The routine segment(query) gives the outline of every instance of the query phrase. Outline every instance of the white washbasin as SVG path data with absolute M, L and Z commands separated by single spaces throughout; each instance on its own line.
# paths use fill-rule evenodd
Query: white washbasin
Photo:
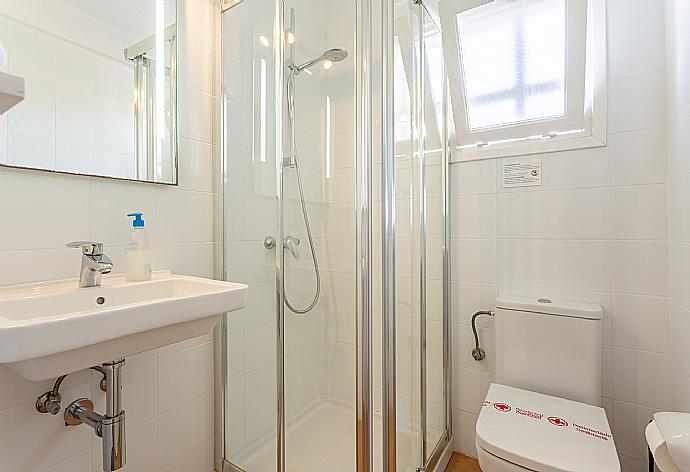
M 657 468 L 663 472 L 681 472 L 690 470 L 690 414 L 677 412 L 660 412 L 654 414 L 654 420 L 649 423 L 645 430 L 645 434 L 650 450 L 654 457 Z
M 78 288 L 78 279 L 73 279 L 0 287 L 0 364 L 5 364 L 28 380 L 44 380 L 205 334 L 211 331 L 223 313 L 243 308 L 247 304 L 248 287 L 243 284 L 176 275 L 166 271 L 155 272 L 149 282 L 127 283 L 123 275 L 104 276 L 101 287 Z

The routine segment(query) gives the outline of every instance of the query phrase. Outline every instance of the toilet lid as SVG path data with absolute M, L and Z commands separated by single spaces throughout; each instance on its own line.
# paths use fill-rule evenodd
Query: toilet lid
M 498 384 L 491 384 L 476 426 L 477 442 L 482 449 L 507 461 L 538 472 L 620 472 L 618 457 L 605 412 L 602 408 Z

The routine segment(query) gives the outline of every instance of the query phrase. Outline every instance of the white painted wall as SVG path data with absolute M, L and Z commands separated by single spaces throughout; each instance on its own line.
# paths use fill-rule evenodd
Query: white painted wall
M 215 3 L 209 0 L 180 0 L 181 54 L 180 119 L 180 187 L 168 187 L 129 183 L 92 178 L 55 175 L 40 172 L 0 169 L 0 281 L 1 285 L 77 276 L 80 254 L 64 247 L 65 242 L 78 239 L 102 240 L 119 273 L 124 271 L 124 251 L 129 229 L 126 213 L 133 210 L 143 210 L 154 247 L 156 268 L 205 277 L 213 276 L 214 233 L 213 222 L 214 191 L 212 165 L 215 152 L 213 126 L 218 97 L 213 66 L 216 16 Z M 207 472 L 212 469 L 214 427 L 213 408 L 213 339 L 210 335 L 128 358 L 124 374 L 123 401 L 127 412 L 128 460 L 126 471 Z M 41 415 L 34 410 L 35 398 L 51 387 L 51 382 L 28 383 L 5 367 L 0 367 L 0 469 L 4 472 L 88 472 L 101 470 L 100 442 L 87 427 L 65 429 L 61 416 Z M 87 370 L 68 377 L 62 391 L 64 405 L 82 396 L 95 398 L 97 407 L 102 409 L 103 395 L 98 388 L 98 377 Z
M 494 344 L 492 320 L 481 320 L 480 338 L 487 352 L 486 360 L 477 364 L 470 356 L 473 340 L 469 319 L 476 310 L 491 308 L 497 294 L 515 294 L 596 302 L 605 308 L 603 351 L 603 405 L 607 410 L 624 472 L 644 470 L 646 452 L 642 431 L 654 411 L 673 408 L 672 381 L 673 364 L 669 349 L 667 285 L 666 86 L 664 3 L 657 0 L 608 0 L 609 83 L 609 140 L 605 148 L 524 157 L 543 161 L 543 186 L 518 189 L 503 189 L 501 179 L 502 160 L 489 160 L 452 165 L 452 251 L 454 359 L 454 407 L 457 450 L 475 456 L 474 429 L 481 404 L 493 376 Z

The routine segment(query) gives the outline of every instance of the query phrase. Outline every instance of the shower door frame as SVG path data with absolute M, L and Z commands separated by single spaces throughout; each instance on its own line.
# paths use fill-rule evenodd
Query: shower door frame
M 444 430 L 429 454 L 427 435 L 427 374 L 426 353 L 427 347 L 426 320 L 427 209 L 426 136 L 421 130 L 427 130 L 426 121 L 427 112 L 426 95 L 430 90 L 426 57 L 425 18 L 429 20 L 440 35 L 441 29 L 434 16 L 428 8 L 427 3 L 437 3 L 437 0 L 410 0 L 416 7 L 418 37 L 413 40 L 413 48 L 418 57 L 413 62 L 412 72 L 416 75 L 416 84 L 413 91 L 413 128 L 417 130 L 417 149 L 412 148 L 412 153 L 417 152 L 420 178 L 419 213 L 420 233 L 419 237 L 420 319 L 419 327 L 420 335 L 419 344 L 420 356 L 420 447 L 423 466 L 417 472 L 428 471 L 440 472 L 445 469 L 450 457 L 454 437 L 452 419 L 452 369 L 451 360 L 452 350 L 451 327 L 451 283 L 450 252 L 451 234 L 449 221 L 450 209 L 450 187 L 449 166 L 451 155 L 451 137 L 449 117 L 449 98 L 448 80 L 445 59 L 443 63 L 443 76 L 441 122 L 440 136 L 441 140 L 442 224 L 443 229 L 442 242 L 443 311 L 442 315 L 443 329 L 443 360 Z
M 396 472 L 396 445 L 397 423 L 396 392 L 396 356 L 395 189 L 395 158 L 394 91 L 390 80 L 394 73 L 395 0 L 381 0 L 381 36 L 375 39 L 382 45 L 381 101 L 376 103 L 382 112 L 383 122 L 380 142 L 373 143 L 373 35 L 372 30 L 373 0 L 354 0 L 356 12 L 355 48 L 356 52 L 356 135 L 355 158 L 356 176 L 355 203 L 356 219 L 357 323 L 356 472 L 373 472 L 373 422 L 372 335 L 373 327 L 372 194 L 373 146 L 380 146 L 382 153 L 381 191 L 382 209 L 382 360 L 383 472 Z M 450 301 L 450 263 L 449 258 L 450 228 L 448 222 L 450 195 L 448 168 L 450 153 L 447 76 L 444 66 L 442 150 L 443 298 L 443 387 L 445 407 L 445 431 L 426 460 L 426 424 L 421 424 L 421 463 L 416 471 L 433 471 L 447 464 L 453 440 L 452 423 Z M 277 384 L 276 472 L 285 472 L 285 324 L 284 249 L 282 244 L 275 244 Z M 217 386 L 214 409 L 222 424 L 216 428 L 214 463 L 218 472 L 248 472 L 231 463 L 225 456 L 226 447 L 227 351 L 226 317 L 222 316 L 220 326 L 220 343 L 215 358 L 215 377 Z M 223 14 L 248 0 L 220 1 L 220 46 L 221 104 L 220 108 L 221 138 L 221 199 L 222 217 L 220 228 L 223 261 L 222 276 L 227 280 L 224 197 L 228 156 L 227 145 L 226 86 L 223 59 L 224 27 Z M 284 240 L 283 193 L 283 148 L 283 99 L 275 101 L 276 209 L 276 241 Z M 285 0 L 274 0 L 274 23 L 275 97 L 283 97 L 285 81 Z M 425 341 L 420 337 L 420 368 L 421 390 L 426 388 Z M 418 7 L 420 24 L 428 13 L 423 0 L 409 0 Z M 425 273 L 426 249 L 420 246 L 420 277 Z M 426 221 L 420 206 L 420 235 L 426 232 Z M 426 85 L 423 65 L 419 72 L 421 95 Z M 424 64 L 424 37 L 422 33 L 419 45 L 420 61 Z M 426 195 L 426 180 L 421 179 L 420 195 Z M 420 326 L 425 322 L 424 307 L 420 305 Z M 421 415 L 425 419 L 426 403 L 421 403 Z M 416 125 L 423 129 L 424 112 Z M 420 290 L 425 290 L 424 278 L 420 278 Z M 419 150 L 422 158 L 424 143 L 421 139 Z

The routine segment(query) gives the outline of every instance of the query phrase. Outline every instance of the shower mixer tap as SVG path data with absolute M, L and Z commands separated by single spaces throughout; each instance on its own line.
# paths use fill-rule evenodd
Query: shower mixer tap
M 298 248 L 301 242 L 299 238 L 289 235 L 284 238 L 283 247 L 290 252 L 295 260 L 300 259 L 300 252 Z M 267 236 L 264 240 L 264 247 L 269 250 L 275 248 L 276 243 L 274 236 Z
M 295 260 L 300 259 L 300 253 L 298 247 L 300 243 L 300 239 L 289 235 L 285 239 L 284 246 L 292 255 Z

